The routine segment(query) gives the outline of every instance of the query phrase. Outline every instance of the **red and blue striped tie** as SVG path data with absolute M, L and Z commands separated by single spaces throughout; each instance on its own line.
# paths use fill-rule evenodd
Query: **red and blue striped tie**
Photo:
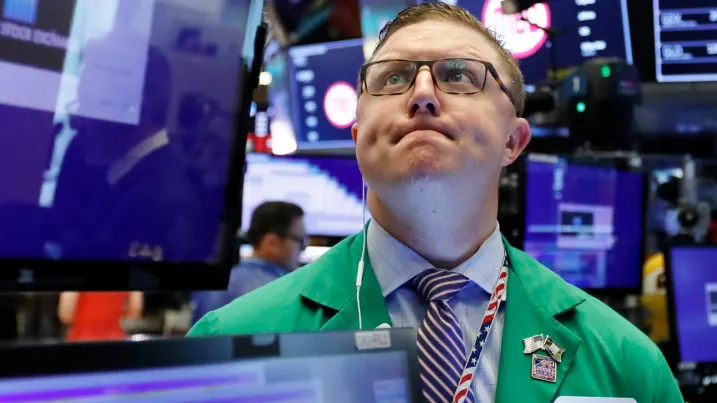
M 424 396 L 429 403 L 452 403 L 466 359 L 466 352 L 461 328 L 457 318 L 448 302 L 471 281 L 461 274 L 446 270 L 430 269 L 420 274 L 413 279 L 413 283 L 417 290 L 429 303 L 427 314 L 418 331 L 418 355 Z M 466 402 L 474 402 L 472 389 L 467 396 Z

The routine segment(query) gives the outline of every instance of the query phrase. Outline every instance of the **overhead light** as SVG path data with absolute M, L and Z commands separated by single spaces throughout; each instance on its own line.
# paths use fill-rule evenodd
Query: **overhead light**
M 265 86 L 269 86 L 272 82 L 272 75 L 268 71 L 264 71 L 260 73 L 259 80 L 259 85 Z
M 289 124 L 280 120 L 275 120 L 270 123 L 271 143 L 272 152 L 276 155 L 285 155 L 293 153 L 297 150 L 297 142 L 293 130 Z

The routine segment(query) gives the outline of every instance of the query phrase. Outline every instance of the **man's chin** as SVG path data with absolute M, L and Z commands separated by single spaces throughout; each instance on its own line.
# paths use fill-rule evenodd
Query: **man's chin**
M 455 175 L 456 171 L 445 166 L 440 166 L 428 164 L 424 165 L 414 165 L 410 166 L 405 166 L 391 172 L 385 172 L 382 176 L 381 182 L 390 187 L 401 187 L 405 185 L 411 186 L 418 183 L 441 182 Z
M 444 155 L 439 155 L 433 152 L 425 153 L 418 152 L 414 153 L 411 153 L 405 161 L 404 166 L 405 176 L 412 178 L 422 178 L 434 176 L 441 176 L 456 171 L 458 168 L 453 160 Z
M 416 180 L 438 180 L 456 173 L 460 171 L 459 156 L 452 158 L 448 154 L 454 153 L 439 153 L 438 150 L 427 148 L 416 148 L 411 150 L 401 149 L 395 149 L 390 153 L 379 158 L 375 156 L 364 161 L 362 172 L 371 187 L 385 187 L 400 186 L 404 183 Z

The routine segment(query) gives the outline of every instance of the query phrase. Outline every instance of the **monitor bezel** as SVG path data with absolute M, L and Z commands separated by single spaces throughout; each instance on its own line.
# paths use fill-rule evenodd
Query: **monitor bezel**
M 237 361 L 276 357 L 287 358 L 392 352 L 403 352 L 406 356 L 408 390 L 412 401 L 418 401 L 422 394 L 419 379 L 419 368 L 416 345 L 416 330 L 411 328 L 390 329 L 313 332 L 200 337 L 135 341 L 126 341 L 20 344 L 0 344 L 0 377 L 6 380 L 11 379 L 50 376 L 79 375 L 95 372 L 101 373 L 183 367 L 229 363 Z M 366 349 L 357 345 L 357 334 L 383 333 L 389 335 L 389 343 Z
M 110 291 L 129 290 L 148 291 L 201 290 L 226 289 L 231 269 L 239 259 L 239 246 L 236 240 L 236 233 L 241 224 L 241 210 L 247 135 L 250 129 L 250 110 L 253 92 L 258 83 L 267 31 L 261 12 L 264 0 L 248 0 L 247 41 L 253 38 L 254 47 L 251 55 L 244 54 L 238 73 L 237 96 L 227 170 L 227 174 L 221 220 L 217 235 L 217 245 L 213 256 L 204 261 L 175 262 L 171 261 L 152 261 L 31 258 L 0 258 L 0 291 Z
M 666 289 L 668 322 L 670 339 L 674 342 L 669 345 L 670 352 L 669 356 L 676 359 L 669 363 L 673 369 L 678 370 L 686 363 L 690 366 L 694 365 L 696 372 L 706 372 L 713 374 L 717 369 L 717 361 L 711 362 L 686 362 L 682 360 L 682 355 L 680 349 L 680 341 L 678 327 L 677 312 L 674 285 L 672 279 L 673 268 L 672 261 L 672 255 L 673 249 L 681 248 L 700 249 L 717 249 L 717 245 L 713 244 L 689 242 L 685 241 L 672 241 L 663 249 L 664 262 L 665 284 Z
M 642 293 L 642 272 L 641 267 L 646 255 L 645 250 L 647 223 L 647 207 L 649 203 L 649 182 L 647 173 L 630 165 L 629 161 L 623 160 L 571 155 L 535 153 L 529 153 L 521 157 L 518 169 L 521 176 L 519 183 L 520 189 L 522 213 L 520 219 L 520 234 L 517 238 L 522 250 L 525 245 L 526 210 L 529 196 L 527 192 L 528 180 L 528 162 L 531 157 L 541 156 L 566 160 L 568 165 L 574 165 L 599 168 L 614 169 L 620 172 L 626 172 L 638 174 L 641 178 L 642 187 L 641 192 L 642 199 L 640 208 L 641 234 L 639 259 L 635 273 L 635 286 L 625 287 L 580 288 L 591 295 L 602 298 L 621 297 L 628 295 L 638 295 Z

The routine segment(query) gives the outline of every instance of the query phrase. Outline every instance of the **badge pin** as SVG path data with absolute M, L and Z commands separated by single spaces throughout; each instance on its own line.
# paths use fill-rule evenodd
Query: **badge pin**
M 538 354 L 532 354 L 532 378 L 546 382 L 555 383 L 557 378 L 557 362 L 551 357 Z
M 531 354 L 541 349 L 543 349 L 544 345 L 544 336 L 541 334 L 523 339 L 524 347 L 524 354 Z
M 566 351 L 558 345 L 548 336 L 547 336 L 544 341 L 543 345 L 543 349 L 548 352 L 553 359 L 558 362 L 561 362 L 563 353 Z

